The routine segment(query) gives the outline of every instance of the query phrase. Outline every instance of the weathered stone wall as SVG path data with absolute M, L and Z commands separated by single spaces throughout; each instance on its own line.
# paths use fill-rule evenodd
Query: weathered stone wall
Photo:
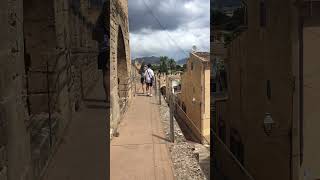
M 113 132 L 120 120 L 121 116 L 121 101 L 120 97 L 123 96 L 122 92 L 128 90 L 121 84 L 125 84 L 130 76 L 131 72 L 131 64 L 129 42 L 129 35 L 128 12 L 128 4 L 127 0 L 115 0 L 111 1 L 111 5 L 110 24 L 110 70 L 110 95 L 111 115 L 110 119 L 111 133 Z M 129 102 L 132 95 L 130 91 L 125 95 L 127 95 Z M 119 84 L 117 83 L 119 79 Z
M 10 1 L 0 1 L 0 21 L 2 24 L 0 31 L 0 94 L 0 179 L 25 179 L 29 177 L 31 172 L 30 162 L 30 141 L 27 132 L 26 124 L 28 118 L 25 97 L 26 93 L 23 87 L 25 83 L 25 79 L 23 57 L 23 34 L 22 36 L 23 25 L 21 21 L 23 18 L 21 1 L 8 0 Z
M 73 1 L 61 0 L 32 0 L 18 1 L 8 0 L 0 3 L 0 21 L 4 24 L 1 29 L 0 58 L 0 179 L 11 179 L 30 180 L 38 179 L 45 170 L 44 168 L 51 155 L 51 151 L 61 137 L 64 130 L 81 104 L 85 96 L 96 83 L 100 73 L 97 69 L 97 43 L 91 39 L 93 24 L 88 19 L 88 1 L 84 0 Z M 50 108 L 52 127 L 52 140 L 54 146 L 50 147 L 48 129 L 48 114 Z

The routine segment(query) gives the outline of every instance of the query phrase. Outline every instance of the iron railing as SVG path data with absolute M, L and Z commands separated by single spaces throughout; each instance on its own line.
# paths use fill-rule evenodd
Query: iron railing
M 198 137 L 201 142 L 202 143 L 210 145 L 210 140 L 209 142 L 208 137 L 203 136 L 203 134 L 201 130 L 195 123 L 186 113 L 178 103 L 170 98 L 169 101 L 173 101 L 174 109 L 174 115 L 179 117 L 177 118 L 184 119 L 187 124 L 190 128 L 191 125 L 193 127 L 191 128 L 195 136 L 196 135 Z M 173 99 L 176 99 L 177 98 L 174 96 L 172 96 L 176 98 Z M 201 123 L 201 120 L 198 122 Z M 194 132 L 195 131 L 197 132 Z
M 253 176 L 247 171 L 247 170 L 230 150 L 228 146 L 218 137 L 214 130 L 210 130 L 213 138 L 213 146 L 212 163 L 214 171 L 213 173 L 215 179 L 224 180 L 254 180 Z
M 136 81 L 136 76 L 132 76 L 131 74 L 131 76 L 123 80 L 123 82 L 121 82 L 118 84 L 119 88 L 119 92 L 118 90 L 119 96 L 119 100 L 120 110 L 121 114 L 124 114 L 128 108 L 129 101 L 130 95 L 130 91 L 131 93 L 131 95 L 135 95 L 135 92 L 133 92 L 135 83 Z

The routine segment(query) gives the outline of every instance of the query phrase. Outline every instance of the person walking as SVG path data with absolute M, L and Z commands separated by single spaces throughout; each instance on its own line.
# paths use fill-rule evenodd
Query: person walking
M 145 73 L 147 69 L 147 66 L 143 64 L 141 67 L 140 72 L 141 77 L 140 81 L 141 83 L 143 95 L 145 92 L 145 87 L 144 86 L 146 82 L 145 81 Z
M 151 97 L 152 97 L 152 87 L 154 79 L 154 73 L 152 69 L 151 68 L 151 64 L 149 64 L 148 63 L 147 68 L 145 72 L 146 87 L 147 95 Z

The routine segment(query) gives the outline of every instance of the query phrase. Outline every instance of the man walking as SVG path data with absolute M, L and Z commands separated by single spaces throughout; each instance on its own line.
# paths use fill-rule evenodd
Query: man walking
M 152 86 L 154 79 L 154 73 L 152 69 L 151 68 L 151 64 L 148 64 L 147 67 L 147 69 L 145 73 L 146 88 L 147 94 L 148 96 L 152 97 Z

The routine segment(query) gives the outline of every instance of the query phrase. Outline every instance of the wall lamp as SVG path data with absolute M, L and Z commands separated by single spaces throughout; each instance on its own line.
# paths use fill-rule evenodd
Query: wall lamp
M 264 131 L 268 137 L 269 136 L 270 136 L 271 133 L 275 123 L 273 119 L 272 118 L 271 113 L 266 113 L 264 119 L 263 123 Z

